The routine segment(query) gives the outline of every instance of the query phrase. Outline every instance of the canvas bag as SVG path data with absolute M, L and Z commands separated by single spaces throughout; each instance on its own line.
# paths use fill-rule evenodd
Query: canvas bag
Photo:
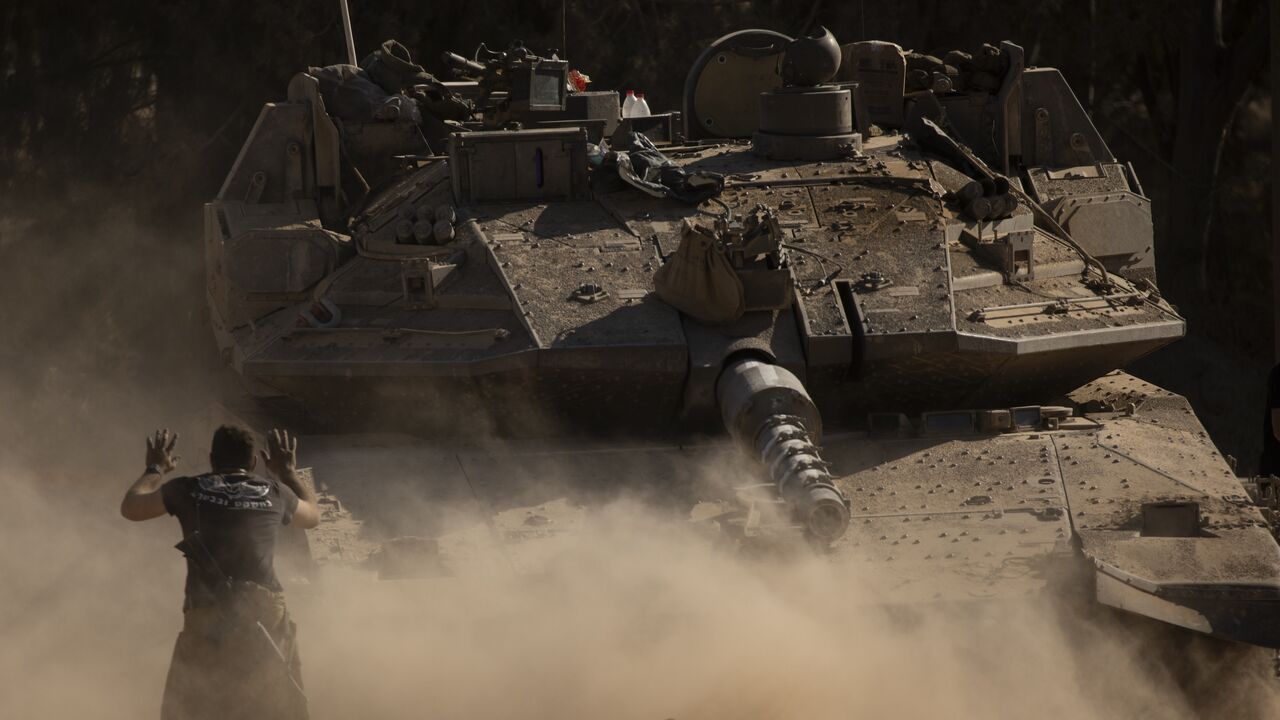
M 744 289 L 741 281 L 713 234 L 705 228 L 685 223 L 679 248 L 654 275 L 655 290 L 659 298 L 688 316 L 708 324 L 719 324 L 731 322 L 741 317 L 745 311 Z

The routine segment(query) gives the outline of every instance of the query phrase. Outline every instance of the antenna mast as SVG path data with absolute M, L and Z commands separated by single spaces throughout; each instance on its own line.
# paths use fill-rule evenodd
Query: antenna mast
M 349 10 L 348 5 L 348 0 L 339 0 L 340 4 L 348 59 L 348 64 L 357 65 L 357 59 Z

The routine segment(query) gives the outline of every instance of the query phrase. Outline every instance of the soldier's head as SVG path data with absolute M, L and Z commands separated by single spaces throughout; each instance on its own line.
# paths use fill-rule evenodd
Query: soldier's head
M 251 432 L 246 428 L 235 425 L 223 425 L 216 430 L 213 436 L 210 455 L 210 465 L 213 470 L 253 470 L 256 465 L 255 441 Z

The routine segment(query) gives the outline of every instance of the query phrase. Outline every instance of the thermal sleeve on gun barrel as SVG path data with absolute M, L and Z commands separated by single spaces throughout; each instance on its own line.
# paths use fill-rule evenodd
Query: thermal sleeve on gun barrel
M 799 520 L 816 539 L 831 542 L 843 536 L 849 522 L 849 509 L 843 496 L 835 485 L 815 441 L 822 434 L 821 416 L 800 380 L 788 370 L 756 359 L 742 359 L 729 364 L 723 371 L 717 383 L 717 394 L 725 427 L 744 449 L 764 465 L 784 501 L 791 505 Z

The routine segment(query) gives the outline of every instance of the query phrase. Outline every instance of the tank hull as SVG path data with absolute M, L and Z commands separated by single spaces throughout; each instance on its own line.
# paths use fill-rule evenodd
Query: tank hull
M 821 444 L 835 483 L 850 500 L 850 530 L 823 552 L 836 571 L 863 578 L 891 605 L 1012 602 L 1033 598 L 1084 598 L 1087 602 L 1225 640 L 1280 648 L 1280 547 L 1182 398 L 1119 372 L 1072 392 L 1080 402 L 1123 399 L 1129 410 L 1083 415 L 1053 430 L 879 434 L 829 431 Z M 467 575 L 512 556 L 521 558 L 521 571 L 534 575 L 587 528 L 588 517 L 623 498 L 636 499 L 676 523 L 692 517 L 709 529 L 708 542 L 732 541 L 745 550 L 795 542 L 795 528 L 768 513 L 769 499 L 743 513 L 741 488 L 761 472 L 728 440 L 683 442 L 424 439 L 407 436 L 340 435 L 303 438 L 331 512 L 309 538 L 311 561 L 315 567 L 357 567 L 380 572 L 368 559 L 413 537 L 430 541 L 411 563 L 407 558 L 394 571 Z M 1171 504 L 1195 508 L 1196 522 L 1180 528 L 1150 514 Z

